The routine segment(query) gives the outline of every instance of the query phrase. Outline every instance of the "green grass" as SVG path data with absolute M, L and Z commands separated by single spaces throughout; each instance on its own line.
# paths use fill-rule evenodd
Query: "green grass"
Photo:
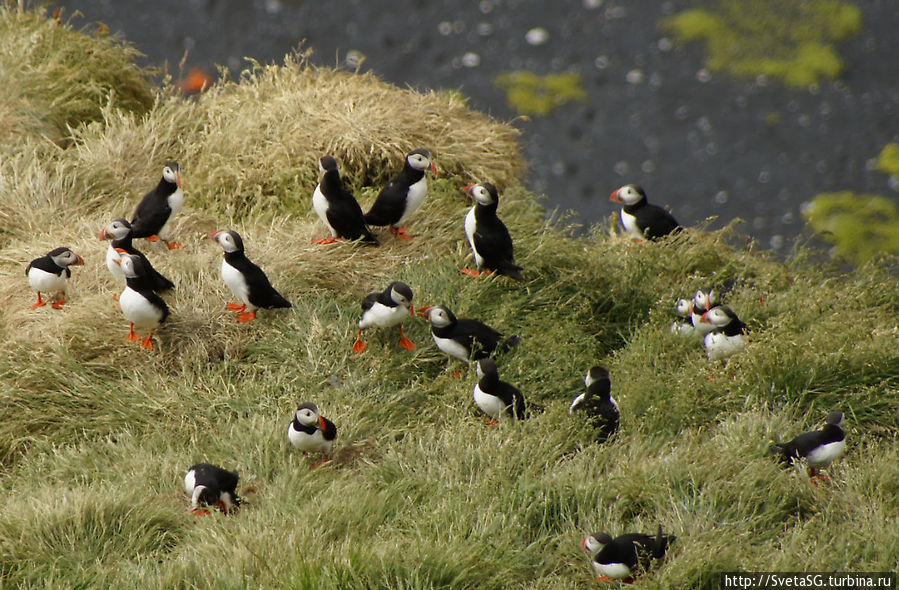
M 680 42 L 704 41 L 708 57 L 707 63 L 711 69 L 742 77 L 767 76 L 781 81 L 788 86 L 803 87 L 840 77 L 846 65 L 833 44 L 855 36 L 862 28 L 861 10 L 853 4 L 834 0 L 798 0 L 790 3 L 777 0 L 718 0 L 706 8 L 688 9 L 662 21 L 662 28 L 673 33 Z
M 538 198 L 515 185 L 522 164 L 512 130 L 441 95 L 398 90 L 371 77 L 310 68 L 299 58 L 279 66 L 253 67 L 237 82 L 224 82 L 196 101 L 167 92 L 144 117 L 105 110 L 104 119 L 75 128 L 65 148 L 39 148 L 35 137 L 19 140 L 0 163 L 0 342 L 0 586 L 31 588 L 594 588 L 589 564 L 578 543 L 590 531 L 654 531 L 659 524 L 679 537 L 662 566 L 634 588 L 715 588 L 720 571 L 895 571 L 899 552 L 899 349 L 896 345 L 899 292 L 892 258 L 848 270 L 814 263 L 804 250 L 784 264 L 742 243 L 730 228 L 713 233 L 694 228 L 661 242 L 636 245 L 606 224 L 573 239 L 565 216 L 548 222 Z M 523 342 L 498 360 L 501 377 L 517 385 L 539 409 L 528 421 L 484 427 L 471 399 L 474 376 L 453 379 L 422 320 L 408 320 L 407 334 L 420 346 L 411 354 L 396 347 L 397 334 L 371 332 L 363 356 L 350 352 L 362 295 L 395 279 L 413 286 L 416 306 L 446 303 L 461 316 L 480 318 Z M 95 237 L 110 219 L 130 212 L 171 156 L 182 161 L 187 202 L 174 231 L 185 249 L 174 252 L 140 243 L 156 266 L 179 285 L 167 298 L 173 313 L 151 353 L 121 342 L 128 328 L 110 295 L 117 290 L 102 263 L 106 245 Z M 325 231 L 310 208 L 317 151 L 338 152 L 364 207 L 410 145 L 430 146 L 443 164 L 423 209 L 408 222 L 415 241 L 398 242 L 385 233 L 381 248 L 310 244 Z M 461 222 L 469 205 L 458 187 L 476 177 L 505 179 L 499 210 L 513 235 L 526 280 L 468 279 L 457 270 L 471 261 Z M 737 284 L 728 301 L 753 330 L 746 352 L 725 365 L 709 363 L 700 344 L 668 334 L 675 299 L 732 278 Z M 242 326 L 223 307 L 228 296 L 219 276 L 220 250 L 203 236 L 222 226 L 241 231 L 249 254 L 295 306 Z M 784 470 L 765 454 L 769 443 L 818 426 L 827 412 L 838 407 L 848 416 L 848 452 L 830 471 L 834 484 L 813 488 L 801 470 Z M 204 460 L 240 471 L 244 506 L 233 516 L 190 517 L 181 481 L 188 466 Z M 621 431 L 609 444 L 595 445 L 589 429 L 566 413 L 588 367 L 605 363 L 623 412 Z M 28 261 L 65 242 L 88 261 L 74 270 L 66 308 L 33 310 L 23 271 Z M 340 429 L 334 464 L 315 470 L 286 441 L 286 428 L 297 403 L 314 400 Z M 385 122 L 390 110 L 354 119 L 350 105 L 373 104 L 372 92 L 405 109 L 404 125 L 427 120 L 411 139 Z M 319 124 L 309 113 L 323 113 L 320 84 L 341 85 L 345 98 Z M 280 136 L 270 125 L 278 108 L 287 129 L 306 127 L 303 140 Z M 366 169 L 364 145 L 378 153 Z

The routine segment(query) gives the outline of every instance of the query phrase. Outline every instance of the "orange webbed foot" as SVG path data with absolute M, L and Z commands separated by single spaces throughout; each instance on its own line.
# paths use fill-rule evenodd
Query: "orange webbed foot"
M 468 268 L 462 268 L 464 269 L 460 269 L 460 272 L 467 275 L 475 278 L 480 277 L 482 273 L 480 271 Z
M 462 378 L 462 371 L 458 369 L 451 372 L 450 375 L 451 378 L 456 379 Z
M 155 347 L 154 346 L 151 340 L 152 333 L 147 335 L 147 337 L 143 340 L 141 342 L 140 346 L 143 348 L 149 349 L 153 349 Z
M 210 510 L 206 508 L 200 507 L 194 507 L 189 510 L 189 514 L 196 516 L 207 516 L 210 514 Z
M 352 347 L 352 351 L 357 354 L 363 353 L 367 348 L 367 343 L 361 340 L 361 338 L 357 336 L 357 338 L 354 343 Z
M 491 419 L 484 415 L 483 420 L 483 421 L 486 426 L 494 426 L 498 424 L 500 420 L 496 419 Z
M 313 239 L 312 242 L 314 244 L 329 244 L 334 243 L 338 240 L 332 235 L 327 238 L 321 238 Z
M 237 312 L 241 312 L 245 311 L 246 304 L 239 304 L 231 302 L 226 302 L 226 306 L 228 310 Z
M 177 250 L 182 248 L 183 244 L 179 242 L 163 240 L 166 246 L 169 250 Z
M 247 311 L 238 315 L 238 321 L 241 323 L 247 323 L 253 321 L 256 317 L 256 311 Z
M 46 305 L 45 301 L 39 299 L 38 302 L 28 307 L 30 308 L 27 309 L 32 310 Z
M 140 339 L 139 335 L 135 332 L 133 328 L 134 328 L 133 324 L 131 324 L 129 333 L 124 341 L 128 342 L 132 342 L 136 341 Z
M 594 582 L 601 583 L 608 582 L 612 582 L 615 580 L 614 579 L 607 576 L 602 576 L 594 578 Z
M 160 239 L 159 236 L 154 234 L 154 235 L 147 237 L 146 240 L 150 242 L 155 242 L 159 240 Z
M 406 228 L 395 228 L 392 226 L 390 226 L 390 231 L 395 235 L 397 239 L 411 241 L 413 238 L 408 232 Z
M 409 351 L 416 349 L 416 345 L 404 335 L 399 342 L 399 346 Z
M 114 301 L 118 302 L 120 298 L 120 294 L 113 294 L 112 297 L 114 300 Z

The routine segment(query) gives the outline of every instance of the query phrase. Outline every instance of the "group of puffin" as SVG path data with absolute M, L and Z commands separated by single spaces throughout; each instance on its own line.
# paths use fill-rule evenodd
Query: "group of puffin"
M 103 229 L 99 238 L 111 241 L 106 257 L 107 269 L 127 286 L 116 298 L 130 325 L 128 341 L 140 340 L 143 347 L 152 348 L 151 334 L 168 318 L 168 308 L 159 293 L 174 287 L 131 242 L 136 238 L 162 242 L 171 250 L 182 246 L 170 239 L 170 223 L 184 202 L 180 165 L 168 161 L 159 184 L 140 201 L 131 221 L 116 218 Z M 329 232 L 329 236 L 312 242 L 324 244 L 339 240 L 357 240 L 363 244 L 378 245 L 378 238 L 369 226 L 387 226 L 396 239 L 413 239 L 401 224 L 424 203 L 427 192 L 426 171 L 438 172 L 429 150 L 417 149 L 407 154 L 403 170 L 382 189 L 367 214 L 343 183 L 335 157 L 325 156 L 319 159 L 320 180 L 312 196 L 313 208 Z M 451 359 L 474 363 L 478 378 L 472 397 L 484 414 L 487 424 L 497 424 L 502 416 L 523 420 L 528 412 L 523 396 L 515 386 L 500 380 L 494 354 L 508 351 L 520 342 L 517 336 L 508 337 L 477 319 L 457 318 L 446 305 L 420 307 L 417 313 L 428 320 L 435 345 Z M 498 191 L 491 183 L 468 184 L 463 190 L 476 202 L 464 218 L 464 231 L 473 253 L 476 269 L 461 269 L 470 276 L 493 273 L 522 281 L 522 268 L 515 263 L 511 234 L 497 215 Z M 234 230 L 218 230 L 208 236 L 224 250 L 221 277 L 240 303 L 226 303 L 242 323 L 254 320 L 258 309 L 290 308 L 291 304 L 274 289 L 264 272 L 246 257 L 242 237 Z M 681 321 L 671 325 L 673 333 L 702 335 L 710 360 L 724 359 L 744 349 L 746 327 L 729 307 L 718 304 L 718 292 L 706 288 L 676 304 Z M 630 580 L 663 556 L 675 535 L 663 535 L 661 525 L 656 535 L 629 533 L 614 538 L 603 531 L 586 536 L 581 547 L 590 554 L 597 580 Z M 410 351 L 417 347 L 403 332 L 402 322 L 416 313 L 411 286 L 395 280 L 383 290 L 363 297 L 353 352 L 361 354 L 367 349 L 362 333 L 369 328 L 399 328 L 399 346 Z M 789 442 L 773 444 L 772 449 L 786 463 L 805 458 L 814 479 L 825 479 L 817 472 L 841 456 L 845 449 L 842 412 L 830 413 L 822 430 L 804 433 Z M 191 467 L 183 480 L 192 515 L 208 514 L 210 505 L 228 513 L 241 504 L 237 494 L 238 474 L 204 462 Z M 682 230 L 668 210 L 648 203 L 644 189 L 636 185 L 626 185 L 613 192 L 609 200 L 623 204 L 620 214 L 623 227 L 637 240 L 653 240 Z M 597 442 L 605 442 L 619 430 L 620 407 L 612 397 L 610 374 L 603 366 L 593 366 L 585 376 L 586 391 L 573 400 L 568 413 L 585 415 L 595 429 Z M 45 305 L 44 294 L 58 310 L 65 304 L 66 279 L 71 276 L 70 266 L 84 264 L 84 259 L 67 248 L 57 248 L 28 264 L 26 275 L 39 300 L 30 309 Z M 300 404 L 287 428 L 287 440 L 300 451 L 322 453 L 322 460 L 313 466 L 329 461 L 338 428 L 312 402 Z

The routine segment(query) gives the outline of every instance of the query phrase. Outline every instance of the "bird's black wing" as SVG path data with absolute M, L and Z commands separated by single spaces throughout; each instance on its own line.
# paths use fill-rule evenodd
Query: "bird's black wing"
M 405 200 L 409 189 L 398 182 L 399 178 L 394 178 L 381 190 L 369 211 L 364 216 L 364 222 L 370 225 L 381 226 L 393 224 L 399 221 L 402 216 L 405 209 Z
M 458 319 L 454 333 L 453 338 L 464 342 L 471 352 L 473 360 L 477 360 L 488 357 L 494 352 L 502 338 L 502 334 L 496 330 L 476 320 L 468 319 Z
M 267 309 L 280 308 L 288 308 L 292 306 L 271 284 L 265 273 L 245 256 L 238 258 L 229 259 L 228 263 L 243 274 L 249 288 L 251 303 L 258 307 Z
M 646 206 L 639 208 L 636 213 L 637 222 L 640 227 L 644 227 L 644 236 L 648 239 L 654 239 L 662 237 L 681 229 L 680 225 L 671 214 L 665 209 L 656 205 L 650 204 L 646 204 Z
M 484 259 L 484 265 L 487 269 L 516 278 L 521 279 L 520 271 L 521 267 L 514 264 L 513 244 L 511 236 L 507 228 L 499 218 L 494 216 L 491 220 L 478 219 L 478 228 L 482 231 L 476 231 L 473 236 L 475 248 L 480 256 Z
M 171 209 L 168 204 L 167 196 L 163 196 L 155 189 L 143 197 L 138 205 L 131 221 L 133 238 L 145 238 L 157 234 L 165 224 L 171 214 Z

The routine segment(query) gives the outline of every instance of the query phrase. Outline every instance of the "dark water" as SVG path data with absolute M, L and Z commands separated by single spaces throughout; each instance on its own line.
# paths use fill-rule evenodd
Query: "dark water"
M 577 210 L 585 224 L 606 218 L 614 209 L 607 196 L 620 185 L 631 182 L 643 184 L 652 202 L 668 205 L 683 224 L 694 224 L 714 214 L 718 227 L 736 216 L 748 222 L 740 229 L 756 238 L 762 247 L 784 250 L 802 229 L 801 206 L 820 192 L 848 190 L 898 197 L 899 181 L 873 169 L 873 161 L 886 143 L 899 140 L 899 8 L 894 0 L 862 1 L 864 32 L 839 48 L 849 67 L 843 80 L 804 90 L 788 90 L 766 80 L 736 81 L 704 70 L 701 47 L 674 48 L 656 24 L 661 18 L 695 5 L 688 1 L 616 0 L 521 1 L 358 0 L 338 1 L 256 0 L 70 0 L 58 4 L 84 14 L 83 23 L 102 21 L 136 45 L 156 66 L 168 61 L 173 72 L 187 49 L 187 66 L 222 64 L 238 72 L 246 55 L 263 62 L 278 61 L 302 40 L 315 50 L 314 62 L 332 66 L 365 56 L 364 67 L 397 84 L 421 87 L 458 89 L 471 98 L 473 106 L 506 121 L 516 116 L 493 81 L 500 72 L 524 68 L 539 74 L 570 71 L 581 73 L 589 100 L 566 105 L 547 116 L 514 123 L 523 130 L 526 156 L 531 163 L 530 188 L 548 196 L 550 206 Z

